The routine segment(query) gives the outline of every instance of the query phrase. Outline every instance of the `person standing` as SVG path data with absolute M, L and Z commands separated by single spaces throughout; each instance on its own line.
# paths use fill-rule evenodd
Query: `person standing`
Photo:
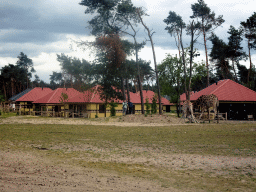
M 133 104 L 132 102 L 128 102 L 129 112 L 127 113 L 132 114 Z
M 123 105 L 123 115 L 126 115 L 127 108 L 127 104 L 126 100 L 124 100 Z

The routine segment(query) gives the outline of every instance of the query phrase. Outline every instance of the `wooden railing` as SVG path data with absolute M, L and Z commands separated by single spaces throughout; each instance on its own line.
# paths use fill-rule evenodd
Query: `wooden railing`
M 72 112 L 66 111 L 67 112 L 61 111 L 62 112 L 48 111 L 28 111 L 30 112 L 25 112 L 25 114 L 26 115 L 40 116 L 49 117 L 73 117 L 71 118 L 80 117 L 89 118 L 89 113 L 84 112 L 80 113 L 76 112 Z M 21 112 L 21 116 L 22 114 L 23 116 L 24 112 Z
M 217 119 L 222 120 L 227 120 L 227 112 L 225 113 L 218 113 L 218 115 L 216 114 L 217 115 L 213 118 L 217 120 Z M 198 117 L 202 114 L 199 112 L 195 112 L 194 115 L 196 117 Z M 203 115 L 207 114 L 208 116 L 208 113 L 206 112 L 204 112 Z M 214 113 L 210 113 L 210 117 L 211 115 L 212 114 Z

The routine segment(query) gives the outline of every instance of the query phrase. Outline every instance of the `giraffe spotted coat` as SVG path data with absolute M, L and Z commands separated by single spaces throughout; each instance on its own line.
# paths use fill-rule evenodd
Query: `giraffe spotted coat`
M 215 117 L 217 112 L 217 108 L 219 105 L 219 101 L 217 96 L 213 94 L 209 95 L 202 95 L 198 98 L 194 104 L 196 106 L 200 106 L 201 110 L 201 114 L 199 118 L 200 120 L 205 110 L 207 110 L 208 111 L 208 115 L 209 117 L 209 108 L 211 108 L 212 107 L 214 111 L 214 117 Z

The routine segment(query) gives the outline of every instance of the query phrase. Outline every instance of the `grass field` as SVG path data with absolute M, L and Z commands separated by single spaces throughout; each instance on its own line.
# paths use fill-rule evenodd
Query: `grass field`
M 2 124 L 0 127 L 0 151 L 23 151 L 35 153 L 58 164 L 67 163 L 72 165 L 108 171 L 117 173 L 121 176 L 137 177 L 160 183 L 163 188 L 172 187 L 184 191 L 256 191 L 256 172 L 255 167 L 256 159 L 256 124 L 220 124 L 184 125 L 165 127 L 130 127 L 75 125 L 51 125 L 13 124 Z

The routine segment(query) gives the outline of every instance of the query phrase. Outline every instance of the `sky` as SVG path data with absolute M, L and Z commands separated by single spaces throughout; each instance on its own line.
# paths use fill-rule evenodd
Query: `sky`
M 33 60 L 34 67 L 39 78 L 49 83 L 49 76 L 53 71 L 60 72 L 61 69 L 56 55 L 63 53 L 70 56 L 91 61 L 95 58 L 88 50 L 83 50 L 77 47 L 74 41 L 85 40 L 92 41 L 96 38 L 91 35 L 88 26 L 88 22 L 93 16 L 84 13 L 86 7 L 79 5 L 80 0 L 2 0 L 0 6 L 0 68 L 9 64 L 16 64 L 18 55 L 22 52 Z M 191 4 L 197 3 L 197 0 L 131 0 L 135 6 L 144 8 L 149 16 L 143 18 L 150 30 L 154 31 L 153 39 L 155 47 L 157 64 L 160 64 L 167 54 L 177 54 L 177 48 L 173 37 L 170 36 L 165 29 L 166 25 L 163 20 L 168 17 L 170 11 L 175 11 L 187 23 L 191 21 L 190 16 L 192 15 Z M 227 32 L 231 24 L 238 29 L 241 21 L 245 21 L 255 12 L 256 2 L 253 0 L 214 0 L 205 0 L 205 2 L 217 16 L 222 15 L 225 22 L 220 27 L 215 30 L 217 36 L 227 42 L 228 34 Z M 144 48 L 139 54 L 140 58 L 151 62 L 152 68 L 154 68 L 152 50 L 149 40 Z M 195 60 L 205 60 L 203 41 L 200 37 L 195 45 L 201 55 Z M 138 41 L 148 40 L 146 32 L 141 24 L 137 29 L 138 31 Z M 188 48 L 190 40 L 190 36 L 184 36 L 184 46 Z M 256 54 L 253 50 L 252 62 L 256 61 Z M 247 51 L 246 43 L 244 39 L 243 43 L 244 51 Z M 242 63 L 249 67 L 249 60 Z M 210 53 L 211 45 L 208 41 L 208 48 Z M 122 38 L 128 38 L 124 34 Z

